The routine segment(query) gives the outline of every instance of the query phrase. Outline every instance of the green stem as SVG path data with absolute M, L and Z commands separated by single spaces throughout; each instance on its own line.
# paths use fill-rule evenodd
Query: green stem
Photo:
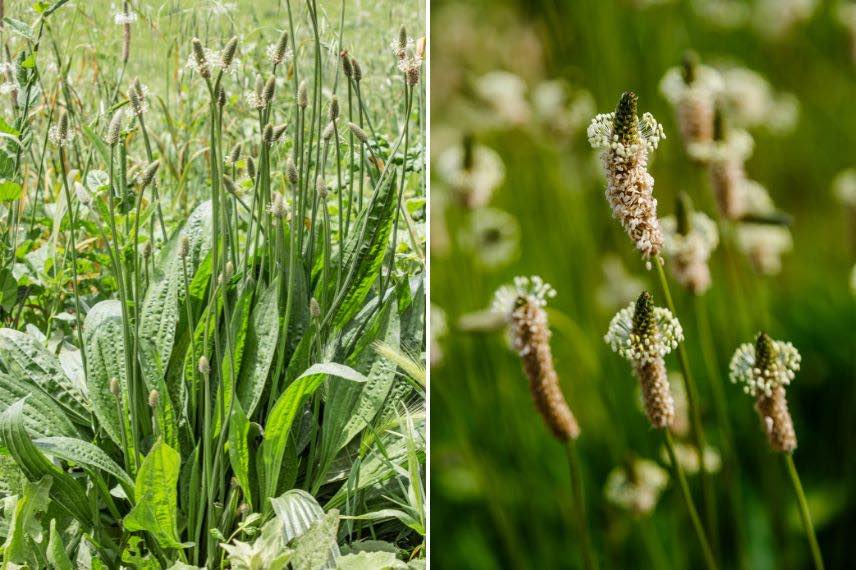
M 710 570 L 715 570 L 717 565 L 689 489 L 684 472 L 676 457 L 673 441 L 669 429 L 662 429 L 665 444 L 675 476 L 679 483 L 680 488 L 695 531 L 703 552 L 706 566 Z
M 589 570 L 593 570 L 597 568 L 597 562 L 593 552 L 586 514 L 581 471 L 580 462 L 575 440 L 570 438 L 565 446 L 568 462 L 574 498 L 574 508 L 581 545 L 584 569 Z
M 808 505 L 797 470 L 793 461 L 792 454 L 786 452 L 784 459 L 799 505 L 800 514 L 805 533 L 809 543 L 815 568 L 818 570 L 824 570 L 824 564 L 813 526 Z
M 716 522 L 716 509 L 715 496 L 710 476 L 702 459 L 706 445 L 698 403 L 699 397 L 698 390 L 692 375 L 685 343 L 681 342 L 678 346 L 678 356 L 684 382 L 691 422 L 691 430 L 692 438 L 700 459 L 699 464 L 699 474 L 702 486 L 706 520 L 711 539 L 715 544 Z M 666 277 L 662 257 L 654 260 L 662 290 L 666 299 L 668 308 L 676 318 L 677 313 Z

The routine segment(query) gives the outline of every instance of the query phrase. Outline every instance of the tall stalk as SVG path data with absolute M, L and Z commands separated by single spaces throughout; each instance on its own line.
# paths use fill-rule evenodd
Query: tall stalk
M 805 534 L 810 546 L 813 561 L 814 565 L 817 570 L 824 570 L 824 565 L 821 553 L 814 529 L 809 508 L 795 464 L 791 453 L 784 453 L 784 460 L 798 503 L 801 520 Z

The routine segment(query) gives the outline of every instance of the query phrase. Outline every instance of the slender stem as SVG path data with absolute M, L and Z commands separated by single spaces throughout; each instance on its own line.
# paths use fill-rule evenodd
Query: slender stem
M 714 492 L 710 476 L 702 459 L 706 446 L 698 403 L 699 397 L 698 390 L 692 375 L 685 343 L 681 342 L 678 346 L 678 356 L 687 395 L 687 400 L 691 421 L 691 433 L 699 458 L 699 471 L 702 487 L 706 520 L 711 538 L 715 544 L 716 520 L 716 505 Z M 664 262 L 661 257 L 654 260 L 663 292 L 666 299 L 668 309 L 676 316 L 677 314 L 663 266 Z
M 689 489 L 684 472 L 676 457 L 673 441 L 669 429 L 663 429 L 662 432 L 669 457 L 675 476 L 678 480 L 681 491 L 695 531 L 698 539 L 701 546 L 707 568 L 715 570 L 717 565 Z
M 574 498 L 574 507 L 575 513 L 581 545 L 584 568 L 587 570 L 593 570 L 597 568 L 597 562 L 592 547 L 587 521 L 579 456 L 577 449 L 575 439 L 569 439 L 565 446 L 569 467 Z
M 824 570 L 824 564 L 813 526 L 808 505 L 797 470 L 793 461 L 792 454 L 787 453 L 783 456 L 799 504 L 800 514 L 805 533 L 809 543 L 815 568 L 818 570 Z

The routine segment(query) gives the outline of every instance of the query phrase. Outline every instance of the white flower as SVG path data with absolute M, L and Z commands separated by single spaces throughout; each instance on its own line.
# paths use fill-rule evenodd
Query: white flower
M 798 120 L 799 108 L 798 100 L 792 94 L 776 94 L 767 80 L 757 72 L 741 67 L 731 67 L 720 70 L 724 81 L 724 86 L 721 93 L 723 102 L 729 111 L 729 116 L 735 125 L 750 128 L 763 126 L 778 134 L 782 134 L 793 128 Z
M 614 150 L 619 157 L 629 157 L 639 149 L 636 144 L 626 145 L 619 141 L 618 136 L 613 133 L 615 112 L 597 114 L 587 129 L 587 134 L 590 145 L 595 149 Z M 662 125 L 658 123 L 651 113 L 645 112 L 638 123 L 638 133 L 641 141 L 648 152 L 657 149 L 660 141 L 666 138 Z
M 127 11 L 123 10 L 116 10 L 114 13 L 114 23 L 117 25 L 128 25 L 132 24 L 137 21 L 138 17 L 136 13 L 130 10 Z
M 645 459 L 636 459 L 628 467 L 616 467 L 608 475 L 604 490 L 604 496 L 611 504 L 639 515 L 650 513 L 656 505 L 660 495 L 667 485 L 669 478 L 668 473 L 655 462 Z M 627 472 L 632 469 L 632 473 Z
M 411 37 L 406 38 L 404 45 L 401 44 L 401 38 L 398 35 L 390 42 L 389 47 L 393 54 L 400 59 L 406 57 L 407 52 L 413 50 L 415 46 L 415 40 Z
M 237 75 L 237 70 L 240 66 L 240 61 L 237 57 L 233 59 L 230 66 L 226 68 L 223 63 L 220 51 L 216 51 L 209 48 L 203 48 L 205 63 L 209 71 L 220 70 L 228 72 L 233 76 Z M 202 69 L 193 52 L 191 52 L 185 67 L 201 74 Z
M 278 52 L 278 43 L 270 43 L 266 48 L 266 54 L 269 60 L 273 63 L 278 65 L 284 62 L 292 59 L 293 55 L 292 49 L 287 47 L 281 58 Z
M 513 312 L 521 302 L 521 300 L 541 308 L 545 307 L 548 299 L 555 297 L 556 291 L 550 284 L 545 282 L 540 276 L 527 277 L 523 276 L 518 276 L 513 279 L 513 284 L 501 286 L 496 292 L 491 307 L 492 312 L 503 315 L 509 320 Z
M 781 271 L 781 255 L 791 250 L 793 246 L 793 242 L 790 231 L 787 227 L 779 225 L 752 223 L 742 223 L 737 228 L 737 243 L 740 250 L 747 255 L 755 268 L 759 273 L 767 275 L 775 275 Z
M 743 163 L 752 155 L 754 148 L 754 139 L 748 131 L 739 128 L 729 130 L 727 136 L 724 140 L 717 140 L 703 141 L 690 143 L 687 147 L 687 151 L 691 158 L 699 161 L 712 163 L 732 161 Z
M 677 220 L 672 216 L 661 219 L 661 227 L 663 232 L 664 252 L 674 263 L 670 268 L 678 281 L 693 292 L 699 294 L 707 290 L 710 286 L 711 278 L 708 263 L 709 258 L 719 241 L 718 232 L 715 222 L 702 212 L 694 212 L 691 217 L 690 230 L 685 234 L 679 234 Z
M 73 130 L 69 127 L 65 133 L 61 132 L 60 126 L 56 124 L 51 126 L 48 132 L 48 139 L 54 144 L 60 147 L 65 147 L 70 145 L 74 138 L 75 134 Z
M 762 394 L 770 398 L 775 387 L 789 385 L 800 368 L 801 356 L 797 349 L 789 342 L 772 340 L 774 352 L 771 364 L 764 370 L 757 367 L 756 356 L 756 348 L 754 343 L 745 343 L 739 346 L 732 357 L 729 367 L 729 376 L 732 383 L 742 384 L 745 392 L 753 397 Z
M 494 190 L 503 182 L 505 175 L 505 170 L 502 160 L 496 152 L 486 147 L 473 144 L 468 153 L 460 144 L 448 148 L 437 158 L 436 165 L 438 175 L 469 208 L 476 208 L 483 206 L 488 203 Z M 468 155 L 471 163 L 467 165 Z
M 678 320 L 668 309 L 660 307 L 653 307 L 653 316 L 655 325 L 653 333 L 641 336 L 633 331 L 633 319 L 636 307 L 636 302 L 631 302 L 628 306 L 620 310 L 612 319 L 604 339 L 614 351 L 624 358 L 634 363 L 649 363 L 660 359 L 677 347 L 684 338 L 682 328 Z

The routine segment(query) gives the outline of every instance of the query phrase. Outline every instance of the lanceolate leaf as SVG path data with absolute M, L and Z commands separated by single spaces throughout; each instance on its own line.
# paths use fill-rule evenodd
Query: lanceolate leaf
M 33 546 L 29 541 L 41 539 L 42 529 L 38 517 L 47 510 L 50 501 L 49 492 L 52 482 L 51 476 L 46 476 L 34 483 L 26 482 L 23 493 L 16 502 L 9 525 L 9 531 L 3 549 L 3 561 L 9 563 L 26 564 L 33 559 Z
M 30 381 L 56 400 L 71 417 L 77 422 L 89 424 L 90 418 L 87 399 L 73 384 L 64 371 L 58 358 L 49 352 L 34 338 L 24 333 L 11 329 L 0 329 L 0 363 L 12 374 Z
M 0 408 L 5 409 L 23 398 L 27 398 L 24 422 L 29 432 L 39 436 L 74 436 L 78 435 L 77 431 L 69 420 L 60 406 L 43 392 L 29 383 L 7 374 L 0 374 Z
M 120 383 L 122 406 L 126 410 L 125 396 L 128 392 L 122 319 L 122 311 L 120 302 L 115 300 L 101 301 L 90 309 L 84 322 L 84 341 L 87 360 L 87 387 L 92 403 L 93 409 L 101 425 L 114 442 L 121 443 L 119 417 L 116 401 L 110 390 L 110 380 L 115 377 Z
M 20 467 L 29 481 L 34 482 L 47 475 L 52 478 L 51 497 L 61 508 L 85 526 L 91 525 L 92 520 L 89 501 L 79 483 L 68 474 L 49 461 L 33 443 L 24 426 L 23 414 L 25 400 L 19 400 L 0 415 L 0 438 Z
M 137 504 L 124 519 L 124 528 L 129 531 L 147 531 L 154 537 L 162 548 L 181 548 L 186 546 L 179 541 L 177 527 L 177 486 L 180 469 L 180 456 L 176 451 L 159 439 L 145 458 L 139 469 L 135 485 Z
M 100 448 L 88 442 L 78 439 L 66 437 L 45 437 L 33 441 L 36 446 L 47 455 L 82 465 L 88 467 L 100 469 L 114 476 L 123 486 L 133 502 L 134 483 L 125 471 Z
M 249 505 L 253 507 L 253 496 L 249 473 L 250 457 L 250 451 L 247 438 L 249 433 L 250 424 L 243 410 L 239 400 L 235 400 L 232 412 L 228 435 L 229 439 L 229 459 L 237 480 Z
M 61 537 L 56 528 L 56 519 L 52 519 L 50 523 L 50 532 L 47 553 L 48 561 L 54 570 L 73 570 L 73 565 L 66 551 Z
M 355 231 L 350 244 L 346 247 L 345 267 L 354 268 L 352 281 L 347 291 L 345 292 L 334 319 L 334 324 L 338 327 L 347 324 L 362 307 L 379 273 L 388 245 L 396 204 L 394 177 L 391 177 L 384 187 L 380 188 L 375 202 L 364 223 L 364 231 Z M 363 241 L 357 242 L 361 233 Z
M 262 447 L 262 464 L 264 468 L 261 498 L 263 502 L 275 494 L 281 469 L 283 456 L 288 440 L 289 432 L 297 414 L 306 398 L 312 394 L 321 384 L 329 372 L 315 372 L 310 368 L 290 385 L 277 401 L 270 413 L 265 429 L 264 441 Z M 337 373 L 347 373 L 349 377 L 360 377 L 358 373 L 345 367 L 336 368 Z M 333 370 L 328 367 L 324 370 Z
M 279 310 L 277 300 L 278 279 L 274 279 L 260 297 L 254 308 L 247 338 L 246 354 L 241 371 L 241 375 L 237 390 L 238 398 L 245 410 L 247 417 L 251 417 L 261 397 L 278 342 L 279 326 Z

